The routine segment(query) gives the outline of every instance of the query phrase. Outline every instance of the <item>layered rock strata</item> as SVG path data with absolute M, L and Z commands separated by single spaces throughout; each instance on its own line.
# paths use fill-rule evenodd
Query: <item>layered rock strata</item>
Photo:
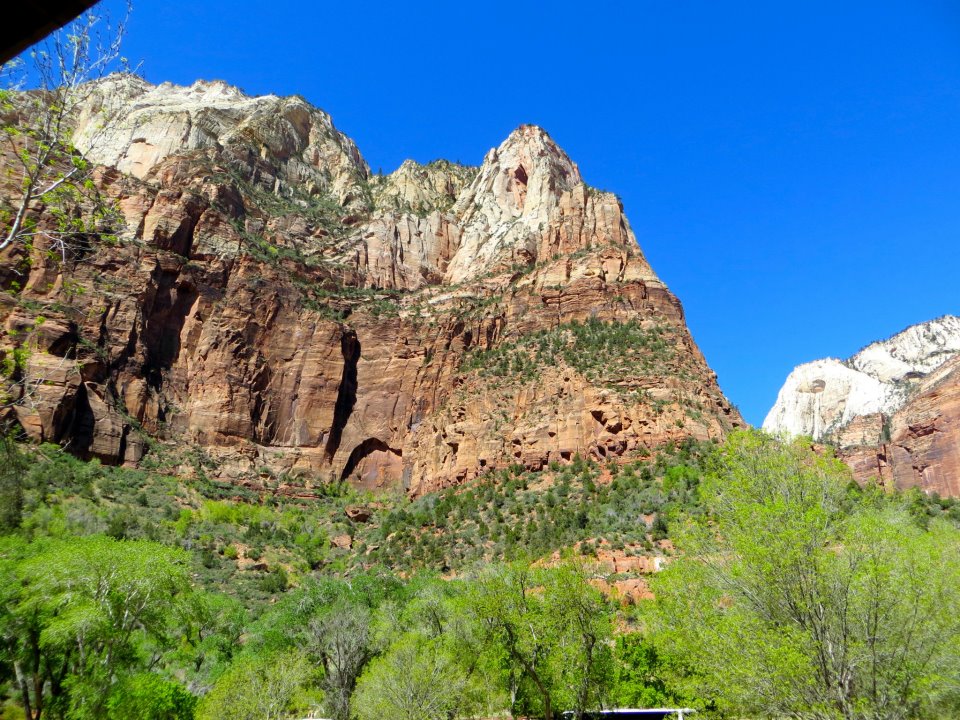
M 78 237 L 76 255 L 63 264 L 37 249 L 12 248 L 2 260 L 0 305 L 6 356 L 23 358 L 12 408 L 27 434 L 114 463 L 156 462 L 166 457 L 231 478 L 298 478 L 305 484 L 344 479 L 365 487 L 398 486 L 420 493 L 517 463 L 534 469 L 579 455 L 611 459 L 673 440 L 718 438 L 742 421 L 726 399 L 685 326 L 681 305 L 646 263 L 616 196 L 587 187 L 574 163 L 536 126 L 520 126 L 475 169 L 441 161 L 422 166 L 408 161 L 390 176 L 371 176 L 357 149 L 324 114 L 297 98 L 250 98 L 220 83 L 154 86 L 127 77 L 109 79 L 99 102 L 110 103 L 116 122 L 100 135 L 86 125 L 96 108 L 78 117 L 77 142 L 102 164 L 95 185 L 121 212 L 117 243 Z M 50 220 L 39 205 L 34 213 L 41 224 Z
M 864 416 L 856 427 L 852 425 L 837 436 L 841 456 L 853 469 L 856 478 L 860 481 L 878 480 L 886 485 L 903 489 L 916 487 L 926 492 L 952 497 L 960 497 L 960 356 L 954 358 L 918 382 L 909 399 L 895 413 Z
M 916 487 L 943 495 L 960 496 L 960 373 L 960 317 L 948 316 L 910 327 L 887 340 L 870 345 L 846 361 L 826 359 L 798 366 L 789 376 L 765 422 L 763 428 L 774 433 L 801 434 L 835 444 L 860 482 L 875 480 L 901 488 Z

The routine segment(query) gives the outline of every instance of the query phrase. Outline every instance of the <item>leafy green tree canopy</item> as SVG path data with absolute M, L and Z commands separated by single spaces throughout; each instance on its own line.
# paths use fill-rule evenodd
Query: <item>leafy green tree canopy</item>
M 467 586 L 468 605 L 487 651 L 500 657 L 513 700 L 513 709 L 536 713 L 550 720 L 559 706 L 572 709 L 578 717 L 586 710 L 599 704 L 611 675 L 610 668 L 611 654 L 608 641 L 612 635 L 611 614 L 598 590 L 590 585 L 587 569 L 583 564 L 568 563 L 554 568 L 533 567 L 520 562 L 489 567 Z
M 838 461 L 815 452 L 802 442 L 782 443 L 761 433 L 747 432 L 732 435 L 720 450 L 715 469 L 702 485 L 703 500 L 711 515 L 691 522 L 677 540 L 686 555 L 654 579 L 657 630 L 666 650 L 683 657 L 701 673 L 701 690 L 731 710 L 753 716 L 893 720 L 956 714 L 960 673 L 960 532 L 943 522 L 933 520 L 925 530 L 907 512 L 877 492 L 852 491 L 849 471 Z
M 298 695 L 309 679 L 311 670 L 306 658 L 300 653 L 290 651 L 259 656 L 246 655 L 238 659 L 218 681 L 198 705 L 196 716 L 199 720 L 282 720 L 296 705 Z
M 147 541 L 118 541 L 101 535 L 65 540 L 28 542 L 18 537 L 4 538 L 0 547 L 0 600 L 5 611 L 0 615 L 0 649 L 4 661 L 14 668 L 19 697 L 28 717 L 103 718 L 114 687 L 128 674 L 151 665 L 159 671 L 162 658 L 175 647 L 183 603 L 191 593 L 185 553 Z

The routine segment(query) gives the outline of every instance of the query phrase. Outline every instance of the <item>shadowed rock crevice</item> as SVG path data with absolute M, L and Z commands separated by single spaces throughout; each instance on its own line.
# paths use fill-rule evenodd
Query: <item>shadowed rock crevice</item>
M 144 332 L 144 342 L 146 346 L 146 361 L 144 367 L 144 376 L 150 386 L 159 390 L 162 384 L 162 374 L 172 366 L 178 358 L 180 350 L 180 334 L 187 317 L 200 294 L 189 282 L 177 282 L 177 273 L 162 272 L 158 279 L 154 305 L 145 325 Z
M 375 452 L 389 452 L 401 457 L 401 452 L 388 446 L 385 442 L 377 438 L 368 438 L 358 445 L 351 453 L 341 475 L 341 480 L 348 478 L 358 466 L 363 459 Z
M 69 425 L 62 436 L 56 438 L 57 442 L 63 443 L 68 450 L 75 455 L 85 459 L 89 458 L 89 451 L 94 439 L 96 420 L 89 401 L 87 388 L 85 383 L 80 383 L 75 396 L 73 412 Z
M 335 405 L 332 425 L 329 436 L 324 449 L 325 456 L 328 462 L 332 460 L 340 446 L 343 431 L 353 411 L 356 401 L 358 384 L 357 379 L 357 366 L 361 353 L 361 346 L 355 332 L 351 330 L 344 333 L 341 337 L 341 350 L 344 362 L 342 376 Z

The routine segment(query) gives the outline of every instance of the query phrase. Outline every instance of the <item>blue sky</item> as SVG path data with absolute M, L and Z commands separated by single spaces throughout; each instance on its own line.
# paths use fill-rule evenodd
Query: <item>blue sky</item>
M 689 326 L 728 396 L 754 425 L 760 423 L 792 366 L 828 355 L 844 357 L 915 322 L 960 310 L 960 3 L 938 0 L 769 3 L 707 0 L 635 0 L 631 2 L 322 2 L 215 0 L 184 2 L 137 0 L 124 49 L 151 82 L 223 79 L 253 93 L 299 94 L 331 113 L 338 127 L 355 139 L 373 170 L 393 171 L 407 157 L 426 162 L 439 157 L 475 164 L 521 122 L 543 125 L 579 165 L 587 183 L 619 193 L 640 244 L 654 268 L 684 303 Z

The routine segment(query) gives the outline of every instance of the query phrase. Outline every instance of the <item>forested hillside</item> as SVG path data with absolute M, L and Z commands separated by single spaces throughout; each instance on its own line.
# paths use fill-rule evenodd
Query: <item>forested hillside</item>
M 950 683 L 932 693 L 928 682 L 958 671 L 953 645 L 960 631 L 956 614 L 960 504 L 919 494 L 891 495 L 856 486 L 843 466 L 800 445 L 782 446 L 760 435 L 740 434 L 724 445 L 687 443 L 623 465 L 578 460 L 536 473 L 517 468 L 415 499 L 357 491 L 344 482 L 313 498 L 288 497 L 268 488 L 246 489 L 200 477 L 192 480 L 80 461 L 54 446 L 3 445 L 2 664 L 9 716 L 141 718 L 280 718 L 309 714 L 365 720 L 386 716 L 434 718 L 552 714 L 608 706 L 684 705 L 725 718 L 752 711 L 766 716 L 805 706 L 832 718 L 843 708 L 878 708 L 895 696 L 913 711 L 876 717 L 924 717 L 955 705 Z M 818 666 L 820 643 L 842 641 L 849 658 Z M 863 653 L 883 658 L 872 666 L 876 691 L 864 684 Z M 829 689 L 843 673 L 854 679 L 844 697 Z M 810 662 L 810 674 L 798 688 L 793 675 Z M 848 613 L 846 631 L 834 624 Z

